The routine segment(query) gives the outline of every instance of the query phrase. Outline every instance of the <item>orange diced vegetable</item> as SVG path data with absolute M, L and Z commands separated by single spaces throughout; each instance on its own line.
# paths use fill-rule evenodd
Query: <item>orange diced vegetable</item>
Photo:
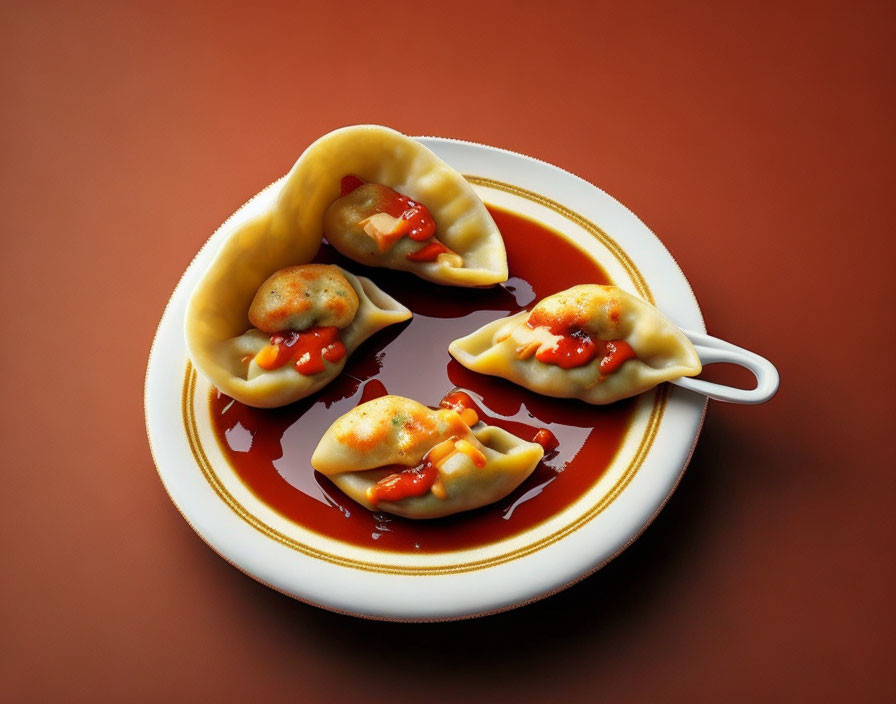
M 467 455 L 473 462 L 476 467 L 482 469 L 487 463 L 487 459 L 483 452 L 474 446 L 468 441 L 464 439 L 461 439 L 455 442 L 455 446 L 458 451 Z
M 264 369 L 272 369 L 276 367 L 280 354 L 280 346 L 271 344 L 261 349 L 255 356 L 255 362 Z
M 456 451 L 453 437 L 436 445 L 427 453 L 426 458 L 435 465 L 439 466 L 445 459 Z
M 472 427 L 474 425 L 479 421 L 476 411 L 471 408 L 464 408 L 460 413 L 461 420 L 468 426 Z

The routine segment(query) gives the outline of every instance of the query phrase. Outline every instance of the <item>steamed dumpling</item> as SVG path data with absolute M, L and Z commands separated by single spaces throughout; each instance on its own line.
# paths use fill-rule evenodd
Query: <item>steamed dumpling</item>
M 608 403 L 640 393 L 664 381 L 700 374 L 702 367 L 694 347 L 681 331 L 652 306 L 615 286 L 579 285 L 545 298 L 532 309 L 491 323 L 449 345 L 449 353 L 460 363 L 472 371 L 502 377 L 531 390 L 548 396 L 578 398 L 593 404 Z
M 524 441 L 501 429 L 480 423 L 473 409 L 456 410 L 451 408 L 431 409 L 411 399 L 389 395 L 362 404 L 335 421 L 322 438 L 311 459 L 313 468 L 329 477 L 344 493 L 370 510 L 384 511 L 411 518 L 435 518 L 480 507 L 499 500 L 519 486 L 534 470 L 545 452 L 541 445 Z
M 205 368 L 213 384 L 224 393 L 246 404 L 259 407 L 276 407 L 299 400 L 322 388 L 341 372 L 349 355 L 368 337 L 384 327 L 411 318 L 411 313 L 365 278 L 355 276 L 335 265 L 309 264 L 283 268 L 265 280 L 252 299 L 243 328 L 254 326 L 241 334 L 214 342 L 202 350 L 210 361 Z
M 506 256 L 502 237 L 481 201 L 462 177 L 420 144 L 388 128 L 369 125 L 343 128 L 323 136 L 307 148 L 280 183 L 270 208 L 253 218 L 236 226 L 223 225 L 226 235 L 192 293 L 185 314 L 185 336 L 188 353 L 195 367 L 223 392 L 253 406 L 277 406 L 299 399 L 318 389 L 323 384 L 284 379 L 289 373 L 247 375 L 249 371 L 237 355 L 256 354 L 266 342 L 258 328 L 247 334 L 249 307 L 262 285 L 278 270 L 311 262 L 322 241 L 325 211 L 341 196 L 341 178 L 354 173 L 369 182 L 391 187 L 427 207 L 436 224 L 437 239 L 463 259 L 462 267 L 451 257 L 429 262 L 407 262 L 408 269 L 431 281 L 464 286 L 486 286 L 507 280 Z M 354 290 L 366 292 L 368 305 L 359 297 L 360 324 L 351 323 L 349 337 L 358 343 L 383 326 L 407 318 L 411 314 L 365 278 L 350 278 Z M 275 315 L 274 305 L 266 314 Z
M 328 136 L 327 150 L 316 177 L 314 207 L 323 199 L 328 203 L 323 218 L 323 232 L 329 242 L 344 255 L 366 265 L 408 271 L 432 282 L 460 286 L 490 286 L 508 280 L 507 261 L 503 240 L 495 223 L 482 202 L 462 176 L 417 142 L 395 131 L 383 127 L 361 126 L 339 130 Z

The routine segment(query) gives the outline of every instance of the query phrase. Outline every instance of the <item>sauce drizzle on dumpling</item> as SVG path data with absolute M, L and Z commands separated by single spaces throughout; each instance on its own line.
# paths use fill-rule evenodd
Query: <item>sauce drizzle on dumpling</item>
M 599 367 L 602 374 L 610 374 L 616 371 L 628 360 L 638 358 L 630 344 L 622 339 L 601 339 L 588 330 L 591 312 L 574 299 L 570 301 L 567 291 L 545 299 L 535 306 L 526 321 L 525 326 L 533 332 L 531 341 L 516 348 L 517 359 L 527 359 L 534 354 L 539 363 L 552 364 L 567 369 L 583 366 L 595 359 L 600 359 Z M 607 327 L 618 326 L 620 315 L 618 301 L 610 301 L 605 317 Z
M 309 376 L 325 371 L 324 361 L 336 363 L 346 356 L 346 349 L 338 332 L 352 323 L 359 308 L 359 299 L 352 286 L 337 267 L 317 264 L 308 264 L 281 269 L 269 277 L 259 288 L 250 306 L 249 313 L 250 322 L 261 331 L 271 334 L 270 344 L 262 348 L 254 357 L 254 361 L 264 370 L 273 371 L 292 362 L 299 373 Z M 253 358 L 243 360 L 248 364 Z
M 341 197 L 329 207 L 349 214 L 359 229 L 354 242 L 341 246 L 358 247 L 375 247 L 371 254 L 386 254 L 405 238 L 412 241 L 426 243 L 421 247 L 407 252 L 404 257 L 411 262 L 435 262 L 454 268 L 463 268 L 464 259 L 437 238 L 435 220 L 426 206 L 384 185 L 366 182 L 353 173 L 342 178 L 340 184 Z M 371 242 L 358 242 L 357 237 L 371 240 Z
M 531 444 L 483 425 L 470 394 L 457 389 L 445 396 L 435 410 L 406 397 L 387 395 L 363 402 L 332 424 L 312 456 L 312 466 L 338 483 L 347 475 L 365 476 L 360 485 L 353 481 L 341 486 L 351 496 L 371 510 L 400 511 L 398 503 L 408 499 L 429 501 L 429 512 L 437 516 L 477 507 L 501 498 L 527 477 L 544 455 L 546 448 L 555 449 L 558 441 L 548 432 L 537 433 L 538 440 Z M 458 481 L 470 487 L 477 484 L 485 493 L 484 498 L 469 497 L 459 504 Z M 519 467 L 503 466 L 513 452 L 513 444 L 521 451 Z M 495 433 L 504 434 L 496 443 Z

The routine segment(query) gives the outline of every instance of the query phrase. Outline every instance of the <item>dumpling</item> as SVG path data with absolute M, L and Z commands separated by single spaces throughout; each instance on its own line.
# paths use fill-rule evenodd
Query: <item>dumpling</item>
M 307 148 L 279 183 L 272 204 L 266 211 L 230 229 L 192 293 L 185 314 L 186 347 L 195 367 L 227 394 L 254 406 L 273 406 L 286 404 L 312 392 L 303 384 L 282 384 L 276 375 L 264 374 L 264 382 L 247 379 L 244 367 L 233 362 L 234 344 L 227 342 L 243 335 L 248 326 L 248 308 L 260 286 L 276 271 L 289 266 L 309 263 L 321 245 L 325 210 L 341 196 L 341 178 L 354 173 L 371 182 L 391 186 L 428 207 L 437 226 L 438 240 L 464 259 L 463 267 L 451 267 L 443 262 L 406 262 L 421 276 L 437 282 L 468 286 L 487 286 L 507 279 L 506 255 L 500 233 L 480 200 L 462 177 L 418 143 L 390 129 L 369 125 L 343 128 L 323 136 Z M 388 321 L 372 319 L 370 332 L 410 314 L 366 279 L 355 279 L 368 291 L 373 306 L 391 312 Z M 258 341 L 254 341 L 248 354 L 257 352 Z
M 471 334 L 449 344 L 449 353 L 461 364 L 472 371 L 502 377 L 538 393 L 557 397 L 578 398 L 593 404 L 605 404 L 640 393 L 664 381 L 700 374 L 702 366 L 694 347 L 683 333 L 655 308 L 615 286 L 579 285 L 543 299 L 533 309 L 488 324 Z
M 435 283 L 472 287 L 490 286 L 507 280 L 508 274 L 506 254 L 502 236 L 485 206 L 462 176 L 419 143 L 393 130 L 375 126 L 358 126 L 338 130 L 324 138 L 327 142 L 315 174 L 313 202 L 316 209 L 321 201 L 328 203 L 323 216 L 323 233 L 329 243 L 346 256 L 366 265 L 407 271 Z
M 190 349 L 194 361 L 218 389 L 241 402 L 258 407 L 275 407 L 296 401 L 315 392 L 327 384 L 341 372 L 349 355 L 368 337 L 384 327 L 411 318 L 411 312 L 387 295 L 368 279 L 355 276 L 335 265 L 306 264 L 284 268 L 274 273 L 263 282 L 251 300 L 242 327 L 243 331 L 250 323 L 253 327 L 246 332 L 222 339 L 202 339 L 203 345 Z
M 322 438 L 311 458 L 313 468 L 329 477 L 344 493 L 370 510 L 383 511 L 411 518 L 435 518 L 480 507 L 497 501 L 509 494 L 530 475 L 545 454 L 541 444 L 524 441 L 502 429 L 481 423 L 473 409 L 441 408 L 434 410 L 408 398 L 388 395 L 363 403 L 335 421 Z

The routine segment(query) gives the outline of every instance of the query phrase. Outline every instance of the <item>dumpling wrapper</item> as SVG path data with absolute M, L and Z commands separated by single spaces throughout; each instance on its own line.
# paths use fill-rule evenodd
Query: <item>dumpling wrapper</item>
M 495 222 L 478 196 L 461 175 L 424 146 L 396 131 L 380 126 L 357 126 L 337 130 L 321 140 L 327 140 L 313 175 L 305 186 L 307 211 L 323 217 L 324 233 L 330 243 L 344 255 L 366 265 L 407 271 L 435 283 L 469 287 L 491 286 L 508 280 L 508 270 L 504 242 Z M 407 253 L 420 249 L 424 243 L 404 237 L 387 252 L 379 253 L 372 239 L 363 232 L 355 209 L 343 206 L 340 190 L 341 178 L 354 174 L 367 182 L 386 186 L 427 207 L 436 223 L 435 237 L 463 258 L 463 267 L 452 267 L 440 262 L 415 262 L 407 259 Z
M 455 410 L 449 409 L 433 410 L 411 399 L 389 395 L 362 404 L 335 421 L 322 438 L 311 459 L 314 468 L 331 479 L 345 494 L 371 511 L 381 511 L 416 519 L 436 518 L 488 505 L 508 495 L 529 476 L 543 457 L 544 451 L 541 445 L 524 441 L 502 429 L 479 422 L 469 429 Z M 488 462 L 481 469 L 465 454 L 458 452 L 443 462 L 439 469 L 439 479 L 445 488 L 446 498 L 439 498 L 430 491 L 421 496 L 404 498 L 398 501 L 381 501 L 374 506 L 367 498 L 367 490 L 380 480 L 396 471 L 395 465 L 414 467 L 420 464 L 427 452 L 441 442 L 453 436 L 462 438 L 474 435 Z
M 539 361 L 534 355 L 526 359 L 518 359 L 516 350 L 539 338 L 538 333 L 525 325 L 531 313 L 526 311 L 487 324 L 473 333 L 450 343 L 448 352 L 461 364 L 472 371 L 504 378 L 528 389 L 549 396 L 580 399 L 591 404 L 606 404 L 643 392 L 664 381 L 700 374 L 702 366 L 694 347 L 684 334 L 654 307 L 615 286 L 580 285 L 546 298 L 536 306 L 569 307 L 571 315 L 583 323 L 582 328 L 595 338 L 606 340 L 625 340 L 633 349 L 638 358 L 626 361 L 614 373 L 601 374 L 599 357 L 585 365 L 568 369 Z
M 372 334 L 389 325 L 409 319 L 411 312 L 386 294 L 365 277 L 358 277 L 336 266 L 354 290 L 358 298 L 359 306 L 352 321 L 338 332 L 347 353 L 337 362 L 324 361 L 324 371 L 309 376 L 299 373 L 293 364 L 287 364 L 275 370 L 264 370 L 252 359 L 247 365 L 242 360 L 247 356 L 253 357 L 270 342 L 270 334 L 254 328 L 236 336 L 218 340 L 207 339 L 193 359 L 202 359 L 205 364 L 202 370 L 219 390 L 241 402 L 252 406 L 270 408 L 288 404 L 314 393 L 334 379 L 342 370 L 353 351 Z M 248 319 L 241 328 L 247 328 Z
M 311 262 L 322 241 L 323 213 L 340 194 L 339 176 L 332 173 L 343 168 L 334 155 L 345 150 L 345 144 L 353 142 L 353 135 L 368 135 L 368 141 L 376 143 L 380 133 L 390 138 L 394 135 L 415 144 L 395 131 L 373 125 L 340 129 L 323 136 L 305 150 L 285 177 L 271 209 L 236 228 L 222 244 L 194 290 L 188 303 L 185 319 L 186 347 L 195 367 L 223 392 L 249 405 L 266 406 L 282 405 L 309 393 L 297 395 L 279 387 L 275 389 L 276 402 L 262 396 L 268 391 L 260 384 L 248 387 L 240 379 L 242 373 L 233 369 L 229 355 L 221 353 L 222 343 L 245 332 L 248 326 L 248 310 L 258 288 L 273 273 L 286 267 Z M 394 300 L 374 294 L 371 300 L 393 310 Z M 419 176 L 420 168 L 413 172 Z

